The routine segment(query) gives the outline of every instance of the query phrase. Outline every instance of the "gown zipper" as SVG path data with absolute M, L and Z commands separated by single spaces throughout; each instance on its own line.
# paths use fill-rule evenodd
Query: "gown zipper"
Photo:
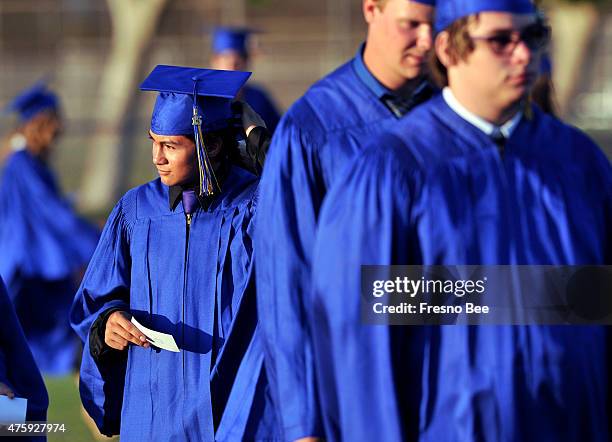
M 182 328 L 182 343 L 184 348 L 185 342 L 185 306 L 186 302 L 187 280 L 188 255 L 189 251 L 189 243 L 190 231 L 192 220 L 192 214 L 185 214 L 186 218 L 186 241 L 185 245 L 184 266 L 183 294 L 182 299 L 182 312 L 181 316 Z M 183 381 L 184 397 L 186 394 L 186 384 L 185 380 L 186 376 L 185 369 L 185 351 L 182 351 L 182 367 Z

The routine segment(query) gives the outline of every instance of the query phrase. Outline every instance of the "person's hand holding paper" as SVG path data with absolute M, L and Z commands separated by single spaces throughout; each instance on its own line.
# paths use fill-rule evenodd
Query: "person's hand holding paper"
M 106 324 L 104 341 L 110 347 L 117 350 L 123 350 L 127 347 L 129 343 L 147 348 L 149 345 L 144 334 L 139 331 L 130 321 L 130 315 L 123 311 L 116 311 L 109 316 Z
M 19 398 L 15 397 L 13 390 L 6 384 L 0 381 L 0 424 L 9 423 L 24 423 L 25 421 L 27 409 L 27 399 Z
M 147 328 L 142 325 L 133 317 L 132 317 L 131 321 L 137 329 L 143 333 L 146 337 L 147 341 L 153 345 L 161 349 L 173 352 L 180 352 L 180 351 L 172 335 L 160 332 Z
M 13 399 L 15 397 L 14 393 L 9 386 L 2 382 L 0 382 L 0 396 L 7 396 L 11 399 Z

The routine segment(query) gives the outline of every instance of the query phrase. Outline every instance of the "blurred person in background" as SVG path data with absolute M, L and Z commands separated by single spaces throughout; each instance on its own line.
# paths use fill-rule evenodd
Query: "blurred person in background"
M 552 63 L 550 50 L 546 50 L 541 57 L 539 73 L 533 84 L 530 96 L 530 100 L 537 105 L 545 112 L 554 116 L 558 116 L 558 107 L 553 80 Z M 548 25 L 548 19 L 542 8 L 542 1 L 538 0 L 533 0 L 536 7 L 539 18 L 544 24 Z
M 530 97 L 533 103 L 537 104 L 543 111 L 554 116 L 558 116 L 558 106 L 556 101 L 555 92 L 552 75 L 552 62 L 548 53 L 546 53 L 542 56 L 539 74 L 532 88 Z
M 149 133 L 152 143 L 152 158 L 160 178 L 128 191 L 113 209 L 75 299 L 71 315 L 73 326 L 85 344 L 81 370 L 80 391 L 83 404 L 104 435 L 120 434 L 122 441 L 160 440 L 226 441 L 243 440 L 277 440 L 276 418 L 269 398 L 256 312 L 252 252 L 253 219 L 257 203 L 258 177 L 231 163 L 228 155 L 235 148 L 234 115 L 231 103 L 251 73 L 213 70 L 160 65 L 156 67 L 141 85 L 141 90 L 159 92 L 152 114 Z M 178 347 L 177 352 L 155 347 L 133 323 L 132 317 L 147 328 L 171 335 Z
M 250 64 L 252 53 L 250 44 L 251 36 L 255 31 L 246 28 L 224 27 L 217 27 L 214 31 L 212 37 L 212 52 L 211 65 L 212 69 L 246 71 L 250 70 Z M 278 123 L 280 116 L 276 106 L 270 96 L 262 87 L 250 84 L 244 86 L 237 98 L 248 103 L 263 119 L 268 130 L 273 133 Z
M 435 70 L 443 81 L 444 91 L 419 107 L 355 158 L 330 190 L 320 214 L 313 264 L 316 359 L 323 403 L 330 403 L 326 417 L 328 440 L 517 441 L 610 441 L 610 331 L 604 326 L 565 326 L 523 325 L 475 326 L 453 325 L 423 327 L 363 324 L 361 265 L 612 265 L 612 167 L 602 151 L 581 131 L 549 115 L 527 101 L 540 67 L 540 58 L 549 43 L 550 30 L 538 19 L 530 0 L 439 0 L 436 4 Z
M 6 109 L 19 115 L 19 127 L 11 139 L 12 151 L 4 161 L 0 184 L 0 274 L 6 282 L 8 291 L 35 359 L 42 373 L 52 375 L 66 375 L 73 369 L 78 351 L 78 342 L 69 325 L 69 311 L 73 296 L 83 271 L 95 248 L 98 237 L 97 230 L 77 216 L 70 204 L 62 195 L 56 177 L 50 167 L 49 162 L 54 144 L 61 132 L 63 124 L 58 97 L 40 83 L 19 94 Z
M 49 400 L 43 380 L 36 364 L 30 351 L 13 306 L 7 294 L 4 282 L 0 278 L 0 312 L 2 312 L 2 319 L 0 323 L 0 396 L 7 396 L 12 399 L 17 398 L 27 398 L 26 421 L 45 422 Z M 36 442 L 45 441 L 46 437 L 20 437 L 15 439 Z M 2 416 L 2 408 L 0 404 L 0 416 Z
M 355 57 L 313 85 L 290 109 L 283 117 L 273 136 L 262 179 L 256 238 L 258 306 L 266 347 L 266 365 L 285 440 L 322 437 L 324 433 L 322 420 L 331 404 L 320 400 L 317 389 L 311 328 L 318 325 L 312 321 L 311 286 L 311 268 L 313 248 L 319 213 L 328 189 L 351 157 L 358 154 L 367 143 L 388 125 L 393 125 L 413 108 L 431 97 L 434 89 L 423 75 L 426 59 L 432 44 L 431 27 L 434 12 L 433 1 L 385 0 L 363 0 L 363 16 L 368 25 L 366 41 L 358 48 Z

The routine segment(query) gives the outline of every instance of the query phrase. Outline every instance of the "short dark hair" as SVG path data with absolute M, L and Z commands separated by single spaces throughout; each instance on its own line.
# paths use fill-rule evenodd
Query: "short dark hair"
M 220 139 L 223 149 L 222 147 L 219 160 L 226 156 L 237 147 L 237 130 L 231 127 L 222 129 L 203 133 L 204 143 L 205 146 L 212 143 L 214 141 Z M 186 135 L 186 137 L 195 143 L 195 139 L 194 135 Z

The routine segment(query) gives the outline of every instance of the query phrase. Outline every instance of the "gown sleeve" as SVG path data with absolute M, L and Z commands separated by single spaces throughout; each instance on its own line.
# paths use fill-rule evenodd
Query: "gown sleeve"
M 216 287 L 225 289 L 224 298 L 228 301 L 219 303 L 225 306 L 219 313 L 222 333 L 226 338 L 215 364 L 211 371 L 211 392 L 213 400 L 213 415 L 222 415 L 214 437 L 218 442 L 240 440 L 277 440 L 279 435 L 275 408 L 268 394 L 267 381 L 263 364 L 263 351 L 258 330 L 253 251 L 254 216 L 258 197 L 256 192 L 248 205 L 230 215 L 232 228 L 228 230 L 224 236 L 229 236 L 224 258 L 220 262 L 220 272 Z
M 99 317 L 110 309 L 129 310 L 129 295 L 131 262 L 129 244 L 130 227 L 127 218 L 126 212 L 129 208 L 125 196 L 113 210 L 108 220 L 83 280 L 74 300 L 70 315 L 71 325 L 80 338 L 85 343 L 80 372 L 80 393 L 83 405 L 95 422 L 102 434 L 110 436 L 119 433 L 120 419 L 127 358 L 127 352 L 113 351 L 113 357 L 102 358 L 92 355 L 91 336 L 92 325 Z
M 47 391 L 40 373 L 29 348 L 11 302 L 8 297 L 4 284 L 0 278 L 0 312 L 2 312 L 2 321 L 0 321 L 0 380 L 12 389 L 16 396 L 28 399 L 26 421 L 46 421 L 46 415 L 49 401 Z
M 318 214 L 324 192 L 323 181 L 317 172 L 320 168 L 315 143 L 298 126 L 288 113 L 282 120 L 273 137 L 263 174 L 256 224 L 255 238 L 258 309 L 265 352 L 266 368 L 285 440 L 294 440 L 302 437 L 322 435 L 315 386 L 313 353 L 308 326 L 310 287 L 310 264 Z
M 9 382 L 7 377 L 6 362 L 6 358 L 3 350 L 0 347 L 0 381 L 10 387 L 10 382 Z

